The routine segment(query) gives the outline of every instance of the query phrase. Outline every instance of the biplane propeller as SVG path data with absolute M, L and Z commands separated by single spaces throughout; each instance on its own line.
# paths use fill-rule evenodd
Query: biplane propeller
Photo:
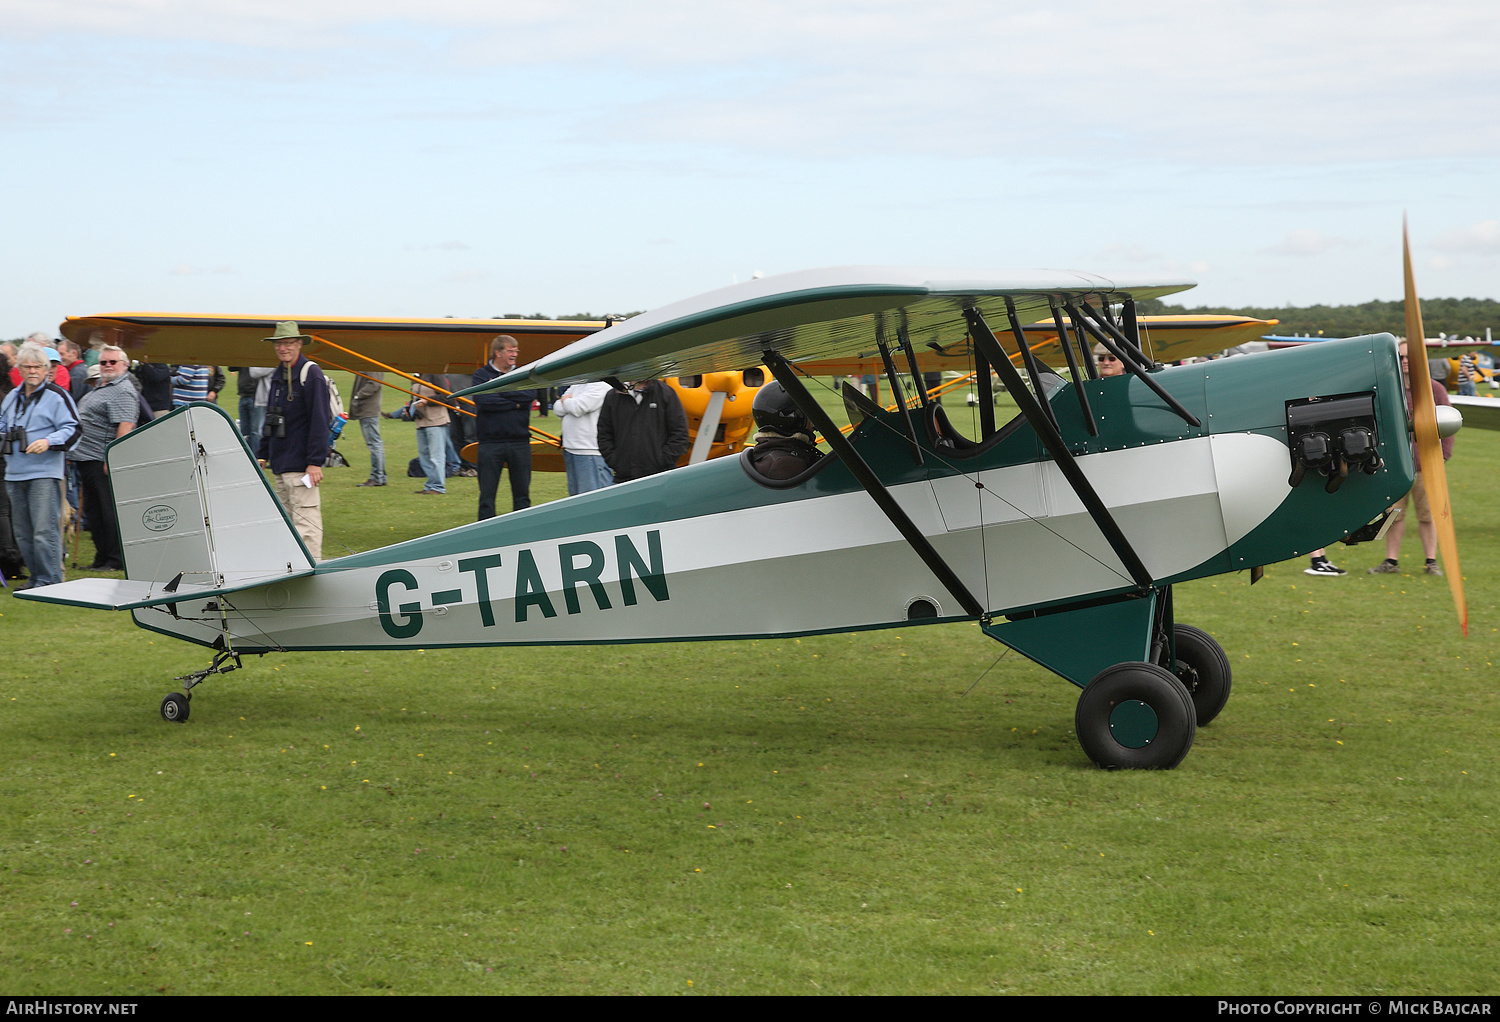
M 613 324 L 468 392 L 745 371 L 764 365 L 818 428 L 833 452 L 792 479 L 765 479 L 746 454 L 708 461 L 383 548 L 314 563 L 225 413 L 211 404 L 188 405 L 115 441 L 106 453 L 124 543 L 126 579 L 82 579 L 19 593 L 22 598 L 130 612 L 140 627 L 213 648 L 214 661 L 163 700 L 163 716 L 185 721 L 193 687 L 253 652 L 652 642 L 788 636 L 964 621 L 1081 687 L 1076 730 L 1086 754 L 1102 767 L 1175 767 L 1231 693 L 1229 658 L 1207 633 L 1174 620 L 1175 583 L 1278 562 L 1352 535 L 1410 490 L 1414 473 L 1395 337 L 1379 335 L 1206 363 L 1165 368 L 1144 351 L 1136 303 L 1191 287 L 1188 281 L 1116 280 L 1065 271 L 963 272 L 848 267 L 761 278 Z M 812 395 L 813 368 L 876 354 L 896 406 L 888 412 L 845 384 L 841 394 L 857 426 L 845 438 Z M 964 435 L 920 386 L 923 352 L 963 350 L 982 395 L 977 434 Z M 1069 378 L 1042 361 L 1027 342 L 1027 322 L 1052 320 Z M 989 391 L 993 371 L 1021 409 L 1010 422 L 997 422 Z M 727 572 L 754 598 L 726 619 L 719 596 Z M 1090 353 L 1097 342 L 1123 360 L 1127 375 L 1100 379 Z M 1314 434 L 1331 439 L 1331 462 L 1319 452 Z
M 1414 356 L 1408 358 L 1412 412 L 1413 431 L 1424 474 L 1424 482 L 1431 507 L 1441 555 L 1462 633 L 1468 635 L 1468 611 L 1464 594 L 1444 458 L 1441 443 L 1440 426 L 1433 397 L 1428 359 Z M 1403 275 L 1405 316 L 1408 338 L 1426 338 L 1412 267 L 1407 224 L 1403 216 Z

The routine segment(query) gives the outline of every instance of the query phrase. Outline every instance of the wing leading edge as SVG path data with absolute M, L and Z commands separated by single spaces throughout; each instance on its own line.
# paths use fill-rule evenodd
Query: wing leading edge
M 612 326 L 471 391 L 554 386 L 611 376 L 634 380 L 685 375 L 761 364 L 764 350 L 775 350 L 790 362 L 822 362 L 870 351 L 882 335 L 894 345 L 899 331 L 905 331 L 916 349 L 926 351 L 930 344 L 951 345 L 967 335 L 963 309 L 971 307 L 1004 321 L 1006 300 L 1013 302 L 1023 323 L 1050 315 L 1051 301 L 1089 298 L 1104 302 L 1156 298 L 1195 286 L 1192 281 L 1117 280 L 1066 270 L 965 271 L 859 267 L 842 267 L 798 272 L 747 282 L 668 305 Z

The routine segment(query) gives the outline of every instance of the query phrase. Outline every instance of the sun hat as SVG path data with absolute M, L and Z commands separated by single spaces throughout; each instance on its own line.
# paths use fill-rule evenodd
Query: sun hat
M 301 332 L 296 321 L 278 321 L 272 335 L 261 339 L 267 342 L 273 342 L 292 339 L 298 339 L 306 342 L 314 340 L 312 336 Z

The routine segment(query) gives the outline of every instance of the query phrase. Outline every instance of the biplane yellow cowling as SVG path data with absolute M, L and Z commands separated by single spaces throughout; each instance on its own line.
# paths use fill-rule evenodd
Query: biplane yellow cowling
M 757 367 L 749 370 L 711 373 L 700 376 L 668 378 L 665 382 L 674 389 L 682 403 L 688 421 L 691 442 L 689 450 L 679 460 L 679 466 L 690 464 L 694 460 L 705 460 L 737 453 L 742 450 L 753 432 L 752 406 L 755 395 L 768 377 L 764 367 Z M 694 458 L 700 448 L 698 438 L 705 420 L 718 423 L 710 427 L 713 433 L 705 457 Z

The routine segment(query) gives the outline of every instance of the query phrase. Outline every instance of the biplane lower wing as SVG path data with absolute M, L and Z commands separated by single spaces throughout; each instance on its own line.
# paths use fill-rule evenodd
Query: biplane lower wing
M 1457 408 L 1463 417 L 1463 425 L 1491 430 L 1500 430 L 1500 399 L 1482 396 L 1470 397 L 1451 393 L 1449 398 L 1453 407 Z
M 1142 345 L 1147 355 L 1157 361 L 1172 362 L 1215 354 L 1261 338 L 1268 331 L 1276 326 L 1278 321 L 1226 315 L 1162 315 L 1139 317 Z M 962 339 L 956 343 L 935 346 L 930 344 L 915 352 L 919 367 L 924 372 L 971 372 L 973 355 L 970 344 Z M 812 375 L 880 375 L 883 364 L 878 354 L 867 349 L 850 355 L 801 363 L 800 368 Z M 1058 326 L 1049 318 L 1023 325 L 1027 343 L 1035 357 L 1046 363 L 1058 365 L 1063 358 Z M 1061 320 L 1064 329 L 1077 329 L 1065 315 Z
M 488 360 L 488 345 L 498 333 L 517 337 L 522 359 L 537 359 L 604 328 L 605 322 L 498 319 L 421 319 L 300 316 L 199 315 L 155 312 L 120 312 L 69 318 L 60 325 L 61 333 L 86 349 L 93 340 L 117 345 L 139 360 L 160 363 L 273 366 L 277 358 L 270 345 L 262 342 L 280 320 L 295 320 L 305 333 L 357 352 L 352 359 L 328 344 L 320 351 L 316 341 L 305 349 L 310 358 L 332 357 L 333 361 L 355 362 L 346 368 L 369 372 L 379 362 L 409 373 L 472 372 Z

